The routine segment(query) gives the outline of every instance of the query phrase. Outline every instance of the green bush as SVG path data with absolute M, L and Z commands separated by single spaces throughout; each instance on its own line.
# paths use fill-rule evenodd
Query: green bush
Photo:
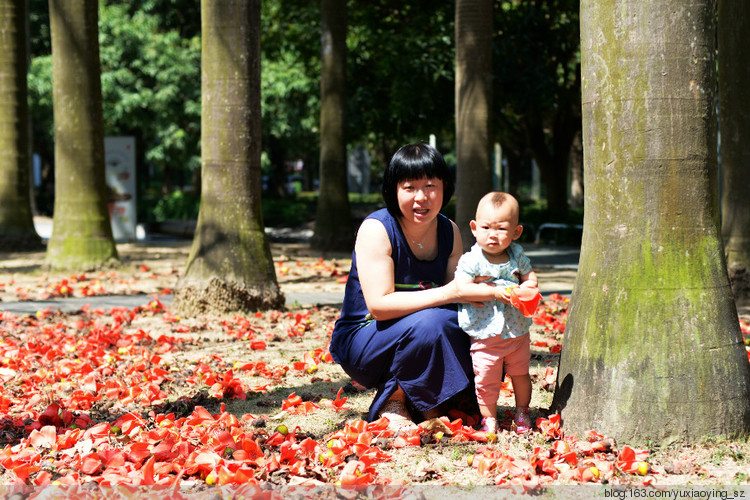
M 552 222 L 567 224 L 571 226 L 582 225 L 583 221 L 583 208 L 571 209 L 563 221 L 559 217 L 548 210 L 545 201 L 537 201 L 526 199 L 520 199 L 520 222 L 524 227 L 520 242 L 534 243 L 536 231 L 542 224 Z M 570 245 L 575 246 L 580 244 L 581 229 L 573 227 L 545 231 L 544 236 L 553 236 L 555 244 Z M 442 213 L 455 222 L 456 209 L 454 197 L 443 209 Z
M 197 220 L 200 204 L 200 197 L 195 194 L 186 192 L 177 190 L 158 200 L 153 209 L 154 220 L 158 222 L 169 220 Z
M 298 200 L 264 199 L 262 201 L 264 225 L 268 227 L 298 227 L 314 219 L 316 205 Z
M 583 208 L 570 208 L 565 218 L 561 220 L 558 214 L 553 214 L 547 207 L 545 201 L 536 201 L 525 199 L 519 200 L 520 205 L 520 221 L 524 226 L 524 231 L 521 237 L 521 242 L 534 242 L 537 229 L 543 224 L 552 222 L 566 224 L 572 227 L 552 230 L 541 236 L 547 236 L 552 235 L 555 244 L 578 246 L 581 242 L 581 230 L 574 227 L 574 226 L 583 224 Z
M 156 198 L 145 197 L 138 202 L 138 220 L 144 222 L 160 222 L 168 220 L 197 220 L 200 203 L 199 196 L 193 193 L 178 190 L 167 196 Z M 264 225 L 270 227 L 298 227 L 314 221 L 318 196 L 315 192 L 303 192 L 290 199 L 262 199 Z M 521 221 L 525 229 L 521 238 L 521 242 L 534 242 L 536 230 L 545 222 L 561 222 L 573 226 L 583 224 L 583 209 L 569 209 L 566 219 L 560 220 L 548 210 L 544 201 L 540 202 L 521 199 Z M 357 222 L 373 211 L 384 206 L 380 194 L 361 195 L 357 194 L 350 194 L 352 217 Z M 545 231 L 545 235 L 554 239 L 557 244 L 580 245 L 580 230 L 575 228 L 564 228 L 555 230 Z M 455 220 L 455 199 L 451 201 L 442 211 L 450 219 Z

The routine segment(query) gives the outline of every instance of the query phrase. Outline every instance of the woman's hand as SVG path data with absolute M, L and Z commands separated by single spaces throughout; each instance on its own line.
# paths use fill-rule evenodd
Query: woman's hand
M 484 303 L 495 299 L 498 289 L 493 282 L 487 282 L 488 276 L 481 277 L 477 277 L 472 280 L 465 279 L 460 276 L 444 286 L 450 290 L 449 295 L 453 297 L 453 302 L 464 303 L 468 303 L 480 307 L 484 306 Z

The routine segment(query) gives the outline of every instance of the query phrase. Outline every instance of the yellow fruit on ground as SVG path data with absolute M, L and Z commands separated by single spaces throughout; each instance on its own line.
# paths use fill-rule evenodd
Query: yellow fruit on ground
M 649 464 L 646 462 L 642 461 L 638 463 L 638 474 L 642 475 L 646 475 L 649 471 Z

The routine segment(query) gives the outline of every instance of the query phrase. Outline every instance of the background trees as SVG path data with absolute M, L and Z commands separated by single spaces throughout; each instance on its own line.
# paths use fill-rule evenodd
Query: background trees
M 549 0 L 539 1 L 501 2 L 495 9 L 495 37 L 493 47 L 495 110 L 494 120 L 497 141 L 501 143 L 508 161 L 518 163 L 527 155 L 533 157 L 539 168 L 548 208 L 547 216 L 552 220 L 564 220 L 568 207 L 570 154 L 576 136 L 581 131 L 580 40 L 578 0 Z
M 198 222 L 185 273 L 178 283 L 173 304 L 175 310 L 193 314 L 209 310 L 222 312 L 283 307 L 284 299 L 277 284 L 268 241 L 265 235 L 261 212 L 260 187 L 261 116 L 260 111 L 260 0 L 202 0 L 202 164 L 203 186 Z
M 746 84 L 750 78 L 750 68 L 745 40 L 746 34 L 750 28 L 750 5 L 744 2 L 722 1 L 718 3 L 719 41 L 719 113 L 721 137 L 722 217 L 722 230 L 730 278 L 736 298 L 746 300 L 750 299 L 750 198 L 747 191 L 747 180 L 750 175 L 750 150 L 747 146 L 750 139 L 750 87 Z
M 623 400 L 626 409 L 658 400 L 685 406 L 678 389 L 687 383 L 707 388 L 724 399 L 720 417 L 703 410 L 697 425 L 680 418 L 671 428 L 656 420 L 645 432 L 742 432 L 722 425 L 731 411 L 738 410 L 746 426 L 747 409 L 735 401 L 747 400 L 747 374 L 736 360 L 737 337 L 716 236 L 717 212 L 713 142 L 712 2 L 686 4 L 676 1 L 649 11 L 640 3 L 618 5 L 585 3 L 589 70 L 586 94 L 587 129 L 589 207 L 588 226 L 582 271 L 591 272 L 576 290 L 563 376 L 557 403 L 576 421 L 574 409 L 589 405 L 588 385 L 601 387 L 600 373 L 623 375 L 627 383 L 601 400 Z M 83 34 L 80 53 L 65 45 L 55 15 L 51 19 L 55 60 L 49 60 L 42 15 L 33 14 L 35 63 L 31 77 L 36 123 L 49 132 L 52 122 L 45 110 L 55 77 L 57 171 L 66 173 L 56 199 L 61 231 L 89 226 L 65 222 L 71 213 L 95 214 L 96 220 L 84 235 L 52 235 L 50 265 L 81 236 L 106 258 L 111 245 L 103 226 L 101 189 L 97 172 L 81 185 L 81 173 L 95 172 L 101 157 L 100 129 L 142 136 L 148 172 L 161 169 L 163 186 L 182 185 L 196 173 L 196 87 L 190 85 L 198 32 L 187 0 L 176 2 L 187 7 L 176 15 L 166 0 L 150 0 L 142 8 L 102 3 L 102 39 L 107 41 L 108 70 L 102 79 L 117 89 L 115 102 L 107 108 L 113 120 L 101 122 L 98 83 L 82 79 L 88 100 L 74 103 L 89 120 L 80 134 L 64 127 L 69 104 L 57 96 L 77 95 L 80 89 L 62 87 L 78 79 L 59 64 L 59 57 L 79 57 L 88 79 L 92 72 L 97 5 L 70 4 L 71 33 Z M 503 66 L 492 70 L 497 114 L 462 123 L 464 109 L 487 109 L 489 91 L 483 83 L 478 106 L 464 106 L 463 97 L 472 95 L 464 85 L 461 63 L 476 53 L 460 35 L 473 32 L 462 24 L 471 2 L 457 3 L 458 115 L 456 143 L 465 145 L 464 130 L 479 132 L 475 157 L 457 150 L 459 177 L 481 164 L 482 191 L 487 190 L 488 143 L 499 140 L 514 161 L 534 156 L 546 181 L 549 206 L 564 214 L 568 156 L 578 127 L 576 2 L 563 0 L 515 0 L 485 3 L 476 22 L 488 47 L 487 23 L 493 16 L 502 22 L 491 43 Z M 347 103 L 348 138 L 371 146 L 382 166 L 398 144 L 436 133 L 444 145 L 453 143 L 452 10 L 432 2 L 380 0 L 361 6 L 351 16 L 349 75 L 355 89 Z M 310 45 L 310 19 L 317 19 L 317 4 L 296 1 L 299 10 L 286 17 L 290 31 L 273 24 L 294 4 L 268 1 L 268 25 L 268 66 L 279 73 L 268 79 L 267 149 L 270 165 L 285 171 L 288 158 L 316 158 L 317 115 L 322 105 L 314 95 L 321 64 Z M 226 146 L 236 156 L 226 159 L 215 152 L 202 152 L 208 162 L 250 164 L 249 173 L 232 171 L 206 180 L 211 186 L 203 201 L 219 208 L 205 207 L 189 271 L 212 260 L 211 273 L 225 277 L 242 264 L 226 266 L 221 254 L 234 245 L 220 239 L 238 227 L 241 235 L 260 232 L 256 191 L 259 130 L 251 129 L 247 135 L 257 142 Z M 716 346 L 722 376 L 742 381 L 737 394 L 714 391 L 705 351 L 690 346 Z M 245 215 L 254 227 L 223 219 L 226 189 L 239 186 L 232 194 L 248 200 Z M 690 337 L 674 355 L 662 334 L 665 325 Z M 632 353 L 643 366 L 658 366 L 656 377 L 669 377 L 667 385 L 630 370 Z M 258 237 L 248 243 L 261 266 L 268 264 L 267 243 Z M 71 179 L 91 197 L 75 195 L 91 204 L 70 210 Z M 234 117 L 237 130 L 254 127 L 236 116 L 259 114 L 254 101 Z M 90 155 L 72 167 L 62 164 L 81 150 Z M 486 82 L 489 66 L 480 63 L 470 71 Z M 727 165 L 728 194 L 736 183 L 735 165 Z M 694 379 L 685 374 L 681 365 L 706 367 Z M 727 92 L 734 88 L 732 69 L 724 68 Z M 74 265 L 88 267 L 101 262 L 89 256 Z M 747 14 L 724 9 L 720 15 L 745 19 Z M 734 206 L 725 210 L 727 225 L 734 226 Z M 610 407 L 596 409 L 617 426 Z M 475 194 L 460 194 L 473 211 Z M 731 58 L 731 31 L 722 40 Z M 239 44 L 258 44 L 235 32 Z M 202 95 L 230 95 L 209 87 Z M 620 38 L 621 30 L 638 34 L 634 39 Z M 341 140 L 336 145 L 336 161 L 341 165 Z M 631 381 L 636 379 L 647 390 L 634 390 Z M 676 49 L 666 39 L 684 40 Z M 214 127 L 219 118 L 202 116 Z M 630 348 L 638 334 L 640 350 Z M 467 216 L 461 215 L 458 223 L 465 229 Z M 64 4 L 53 2 L 53 14 Z
M 145 196 L 158 196 L 194 183 L 199 191 L 200 150 L 200 31 L 171 25 L 169 14 L 175 15 L 173 6 L 162 13 L 153 9 L 135 9 L 135 4 L 118 3 L 100 7 L 102 15 L 99 35 L 101 48 L 104 125 L 107 135 L 135 135 L 140 159 L 138 166 L 139 192 Z M 187 16 L 198 16 L 192 23 L 199 23 L 199 12 L 186 7 L 181 13 L 187 25 Z
M 455 91 L 456 113 L 456 155 L 458 164 L 456 184 L 456 222 L 461 231 L 464 249 L 468 250 L 474 241 L 469 223 L 475 216 L 477 203 L 492 184 L 490 113 L 492 106 L 492 0 L 457 0 L 456 7 L 455 41 L 456 49 L 456 80 Z
M 455 2 L 377 0 L 358 4 L 348 12 L 349 45 L 348 70 L 349 95 L 347 113 L 349 143 L 365 143 L 373 151 L 375 180 L 400 145 L 417 141 L 427 142 L 430 134 L 436 135 L 438 149 L 454 158 L 455 123 L 454 118 L 454 28 Z
M 715 104 L 715 43 L 714 2 L 632 2 L 624 6 L 614 1 L 585 0 L 581 3 L 584 147 L 586 167 L 586 205 L 582 251 L 561 356 L 553 408 L 560 410 L 566 428 L 577 434 L 591 428 L 620 439 L 681 440 L 710 436 L 745 435 L 750 429 L 750 371 L 727 278 L 719 229 Z
M 56 173 L 55 178 L 54 227 L 47 249 L 46 264 L 52 268 L 86 270 L 106 265 L 117 258 L 108 212 L 105 179 L 104 150 L 98 38 L 98 0 L 50 0 L 50 13 L 53 55 L 53 81 Z
M 139 221 L 153 217 L 155 204 L 179 188 L 200 189 L 199 14 L 193 0 L 147 0 L 138 3 L 100 2 L 100 31 L 105 135 L 134 135 L 137 140 Z M 372 158 L 372 179 L 376 191 L 381 170 L 399 145 L 436 136 L 438 149 L 455 165 L 454 2 L 379 0 L 357 4 L 348 11 L 346 130 L 347 146 L 364 145 Z M 577 2 L 572 0 L 518 1 L 494 1 L 492 15 L 494 20 L 492 81 L 495 98 L 490 117 L 493 142 L 500 142 L 510 168 L 511 190 L 529 195 L 523 185 L 530 182 L 530 158 L 535 157 L 543 175 L 546 195 L 564 199 L 567 188 L 567 133 L 581 126 L 567 119 L 578 104 L 577 53 Z M 283 186 L 290 174 L 301 176 L 303 189 L 314 189 L 319 165 L 320 74 L 320 2 L 267 0 L 262 5 L 262 55 L 263 171 L 267 197 L 284 195 Z M 39 209 L 50 214 L 52 154 L 51 58 L 46 0 L 30 0 L 32 62 L 29 80 L 35 151 L 40 156 L 45 174 L 37 191 Z M 302 171 L 291 170 L 291 163 L 303 161 Z
M 35 231 L 32 221 L 29 178 L 30 168 L 29 117 L 27 99 L 27 14 L 25 2 L 4 1 L 0 1 L 0 250 L 29 250 L 42 248 L 41 240 Z
M 346 125 L 346 33 L 347 29 L 346 14 L 346 0 L 322 0 L 321 53 L 322 70 L 321 77 L 320 153 L 320 191 L 315 222 L 315 231 L 311 243 L 316 248 L 327 250 L 351 250 L 354 239 L 353 225 L 351 221 L 347 182 Z
M 104 135 L 131 135 L 136 137 L 138 158 L 138 195 L 140 205 L 164 194 L 194 183 L 200 166 L 200 48 L 199 11 L 194 2 L 181 2 L 178 6 L 151 0 L 136 4 L 99 2 L 99 29 Z M 53 136 L 52 113 L 52 59 L 49 44 L 49 20 L 47 14 L 47 0 L 30 0 L 32 63 L 29 76 L 29 87 L 32 119 L 34 123 L 34 148 L 46 168 L 39 194 L 39 209 L 51 214 L 51 196 L 45 191 L 51 184 Z

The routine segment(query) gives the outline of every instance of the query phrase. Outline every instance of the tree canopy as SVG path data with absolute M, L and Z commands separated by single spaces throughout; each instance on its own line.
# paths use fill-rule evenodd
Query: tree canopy
M 138 139 L 140 190 L 150 187 L 143 180 L 148 176 L 155 192 L 191 183 L 200 166 L 200 15 L 197 2 L 185 0 L 147 0 L 135 4 L 107 1 L 100 2 L 100 36 L 105 135 L 135 135 Z M 374 168 L 377 172 L 400 144 L 437 135 L 438 147 L 451 159 L 454 148 L 454 2 L 378 0 L 350 6 L 347 37 L 347 136 L 349 145 L 366 144 L 373 158 Z M 535 124 L 549 150 L 553 150 L 554 118 L 563 110 L 579 105 L 577 2 L 570 0 L 494 1 L 493 70 L 494 93 L 493 140 L 502 143 L 504 151 L 519 158 L 529 150 L 530 123 Z M 268 0 L 262 4 L 262 100 L 264 151 L 271 156 L 275 147 L 284 160 L 302 159 L 315 168 L 319 157 L 320 73 L 320 2 Z M 30 0 L 31 66 L 29 77 L 29 96 L 34 135 L 34 150 L 51 163 L 52 137 L 51 66 L 47 1 Z

